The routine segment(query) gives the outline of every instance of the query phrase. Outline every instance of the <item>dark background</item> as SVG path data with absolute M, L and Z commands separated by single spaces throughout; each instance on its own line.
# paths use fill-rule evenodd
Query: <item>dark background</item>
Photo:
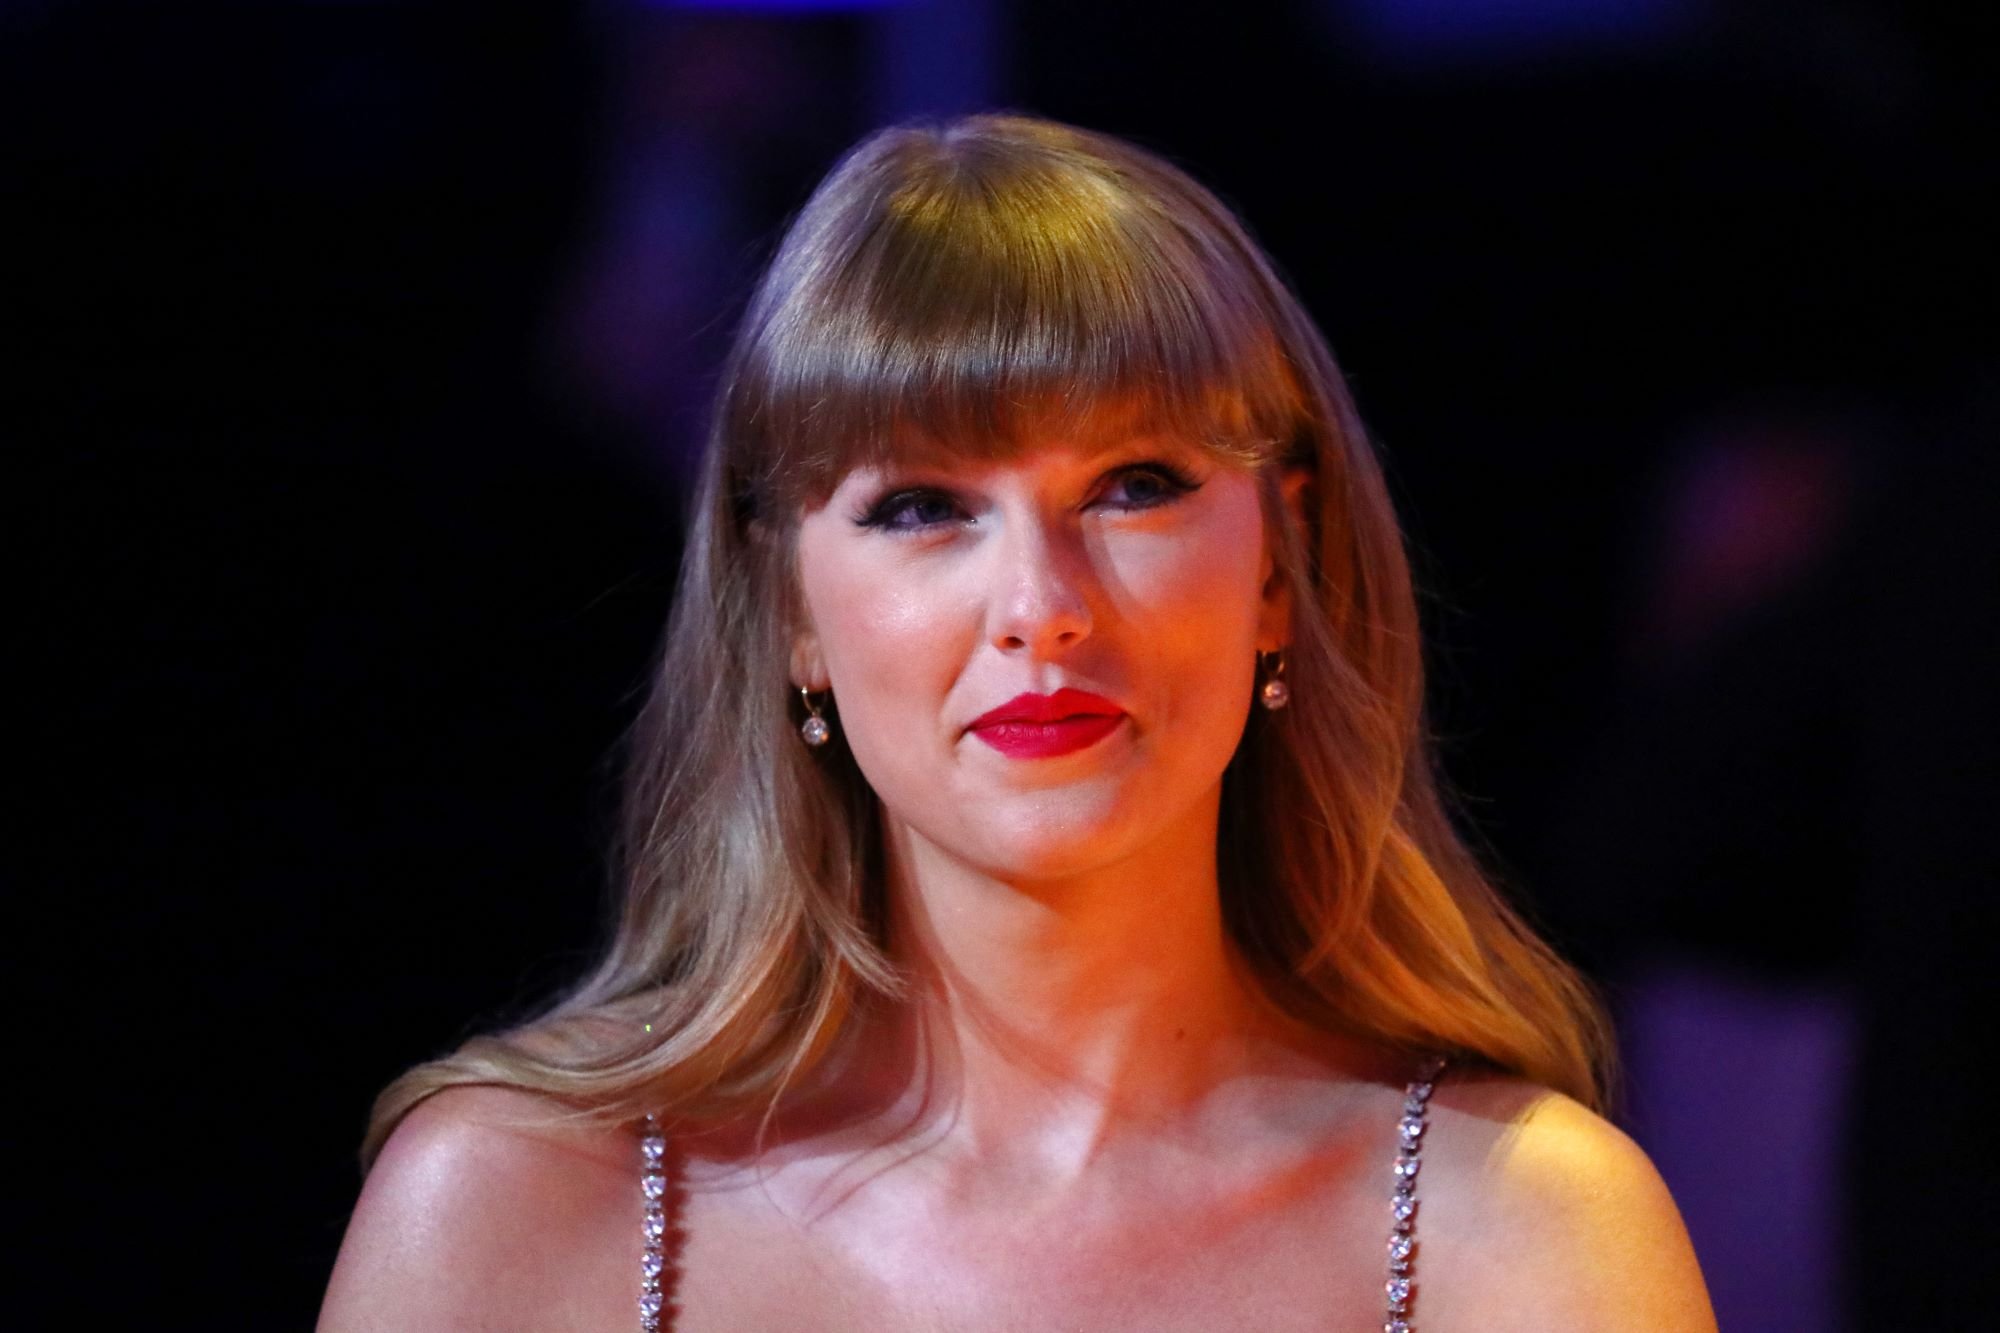
M 0 4 L 6 239 L 0 241 L 0 325 L 20 652 L 40 672 L 17 696 L 24 1046 L 15 1099 L 54 1123 L 20 1143 L 59 1154 L 42 1223 L 68 1247 L 44 1297 L 69 1322 L 201 1327 L 308 1327 L 360 1182 L 354 1154 L 372 1095 L 400 1070 L 529 1005 L 582 963 L 595 938 L 617 737 L 635 709 L 670 596 L 691 442 L 736 309 L 785 220 L 842 147 L 905 114 L 1010 105 L 1130 136 L 1177 160 L 1238 206 L 1326 328 L 1383 449 L 1425 586 L 1437 727 L 1469 824 L 1523 904 L 1602 980 L 1624 1019 L 1630 1075 L 1620 1118 L 1655 1155 L 1686 1212 L 1727 1330 L 1958 1327 L 1993 1307 L 1995 1148 L 1973 1101 L 1995 914 L 1995 331 L 1993 38 L 1970 5 L 1577 0 L 1321 0 L 1317 3 L 459 6 L 391 2 L 116 5 Z

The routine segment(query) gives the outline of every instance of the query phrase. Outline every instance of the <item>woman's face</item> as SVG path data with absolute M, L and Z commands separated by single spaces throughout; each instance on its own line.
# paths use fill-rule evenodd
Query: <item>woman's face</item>
M 798 569 L 809 625 L 796 642 L 793 682 L 835 695 L 839 731 L 894 824 L 952 858 L 1008 880 L 1051 880 L 1110 867 L 1194 818 L 1212 823 L 1221 776 L 1243 733 L 1253 696 L 1256 654 L 1288 642 L 1287 603 L 1265 533 L 1256 479 L 1185 443 L 1121 437 L 1108 443 L 1042 442 L 1005 461 L 953 460 L 854 470 L 799 525 Z M 974 725 L 1024 696 L 1044 696 L 1039 719 Z M 1063 690 L 1086 692 L 1099 700 L 1045 699 Z M 1301 476 L 1291 477 L 1284 494 L 1296 506 Z

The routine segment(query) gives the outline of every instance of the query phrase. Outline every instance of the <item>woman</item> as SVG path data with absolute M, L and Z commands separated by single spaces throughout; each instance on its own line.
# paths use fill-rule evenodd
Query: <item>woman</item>
M 1021 115 L 885 129 L 844 158 L 794 221 L 752 300 L 723 378 L 682 582 L 654 689 L 634 736 L 616 932 L 600 965 L 545 1016 L 407 1073 L 381 1095 L 362 1152 L 369 1174 L 329 1287 L 321 1328 L 442 1327 L 756 1329 L 1710 1329 L 1703 1285 L 1674 1207 L 1644 1155 L 1598 1116 L 1606 1034 L 1584 986 L 1509 910 L 1451 829 L 1428 750 L 1414 592 L 1381 474 L 1322 337 L 1229 210 L 1173 166 L 1120 140 Z

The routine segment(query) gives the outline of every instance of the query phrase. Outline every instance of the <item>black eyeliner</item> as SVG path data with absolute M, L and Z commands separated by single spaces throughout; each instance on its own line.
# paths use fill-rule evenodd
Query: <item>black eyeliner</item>
M 947 493 L 932 487 L 912 487 L 895 490 L 878 499 L 861 514 L 853 516 L 853 523 L 864 528 L 886 528 L 890 517 L 903 505 L 916 500 L 935 497 L 956 503 Z
M 1150 500 L 1131 504 L 1130 509 L 1145 510 L 1163 506 L 1199 489 L 1204 484 L 1179 465 L 1163 460 L 1137 460 L 1108 469 L 1101 484 L 1113 484 L 1119 477 L 1135 473 L 1151 473 L 1167 488 L 1165 493 Z M 851 515 L 851 520 L 858 528 L 892 530 L 891 518 L 906 504 L 927 499 L 939 499 L 955 506 L 958 500 L 949 493 L 936 487 L 921 486 L 900 488 L 887 493 L 859 513 Z M 913 532 L 936 526 L 932 524 L 921 524 L 906 530 Z

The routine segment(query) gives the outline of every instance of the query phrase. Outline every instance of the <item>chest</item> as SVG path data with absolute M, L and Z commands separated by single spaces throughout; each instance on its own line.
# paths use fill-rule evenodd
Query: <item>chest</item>
M 812 1327 L 834 1333 L 982 1333 L 1012 1329 L 1283 1330 L 1362 1330 L 1380 1328 L 1386 1259 L 1384 1211 L 1340 1190 L 1314 1197 L 1220 1209 L 1162 1208 L 1155 1212 L 1097 1216 L 1084 1211 L 962 1218 L 915 1216 L 890 1208 L 856 1210 L 837 1225 L 806 1226 L 738 1201 L 693 1200 L 683 1209 L 684 1231 L 674 1270 L 674 1333 L 800 1326 L 803 1311 Z

